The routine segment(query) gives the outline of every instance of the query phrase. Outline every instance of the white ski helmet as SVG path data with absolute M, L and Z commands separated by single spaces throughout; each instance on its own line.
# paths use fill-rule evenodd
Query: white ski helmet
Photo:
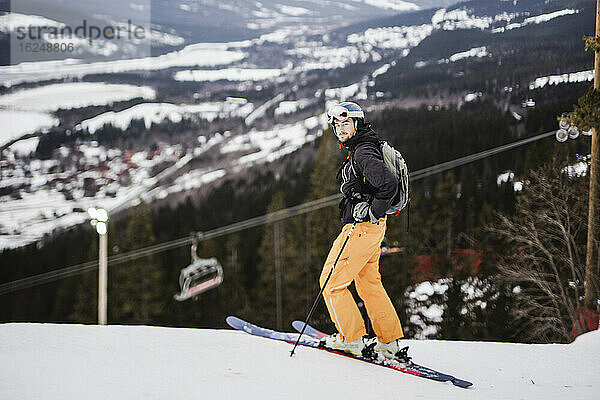
M 358 131 L 359 127 L 364 124 L 364 113 L 361 107 L 357 104 L 353 102 L 342 102 L 329 108 L 327 112 L 328 120 L 329 124 L 332 126 L 333 132 L 337 135 L 334 124 L 334 120 L 343 121 L 347 120 L 349 118 L 353 118 L 355 130 Z

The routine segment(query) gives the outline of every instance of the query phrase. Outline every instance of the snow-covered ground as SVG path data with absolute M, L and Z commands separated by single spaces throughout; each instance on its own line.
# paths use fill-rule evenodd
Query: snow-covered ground
M 67 82 L 26 89 L 18 90 L 12 93 L 0 96 L 0 106 L 18 110 L 41 111 L 56 111 L 60 109 L 70 109 L 91 106 L 107 105 L 115 102 L 126 101 L 134 98 L 155 99 L 156 91 L 148 86 L 140 86 L 125 84 L 108 84 L 100 82 Z
M 257 81 L 271 79 L 278 77 L 283 72 L 279 69 L 231 68 L 226 69 L 214 70 L 189 70 L 179 71 L 174 75 L 174 79 L 178 81 L 216 81 L 220 80 L 239 81 Z
M 575 14 L 579 12 L 579 10 L 566 9 L 544 14 L 543 14 L 527 18 L 521 23 L 510 23 L 503 27 L 497 28 L 492 30 L 493 33 L 501 33 L 506 31 L 523 27 L 529 25 L 534 24 L 538 24 L 547 22 L 559 17 Z
M 529 84 L 529 89 L 532 90 L 542 88 L 547 85 L 557 85 L 563 83 L 574 83 L 590 81 L 594 80 L 594 70 L 587 70 L 578 72 L 547 76 L 537 78 Z
M 53 61 L 27 62 L 12 66 L 0 66 L 0 84 L 11 86 L 23 82 L 31 82 L 70 77 L 82 77 L 89 74 L 112 73 L 143 70 L 154 71 L 174 67 L 211 66 L 226 65 L 245 58 L 245 54 L 240 51 L 229 51 L 227 45 L 216 43 L 196 43 L 185 47 L 180 50 L 157 56 L 133 59 L 84 63 L 79 59 L 68 58 L 63 60 Z
M 0 130 L 0 145 L 3 145 L 26 134 L 30 134 L 57 126 L 60 121 L 55 117 L 47 113 L 26 111 L 8 110 L 4 110 L 0 109 L 0 126 L 2 126 L 2 130 Z
M 83 121 L 74 128 L 79 129 L 88 129 L 89 133 L 94 133 L 105 125 L 111 125 L 125 131 L 128 129 L 132 121 L 137 119 L 143 120 L 147 129 L 151 128 L 152 123 L 158 124 L 167 119 L 175 123 L 179 122 L 185 117 L 197 116 L 211 121 L 218 117 L 224 118 L 233 117 L 245 117 L 253 110 L 254 106 L 245 99 L 228 97 L 224 102 L 207 102 L 199 104 L 146 103 L 141 103 L 119 112 L 109 111 Z
M 581 336 L 572 344 L 529 345 L 508 343 L 405 340 L 415 361 L 475 382 L 471 389 L 460 389 L 451 384 L 431 381 L 310 348 L 299 348 L 293 358 L 289 356 L 291 344 L 252 336 L 239 331 L 150 327 L 144 326 L 99 326 L 40 324 L 0 324 L 0 397 L 13 400 L 36 399 L 59 400 L 150 399 L 187 399 L 192 398 L 215 399 L 417 399 L 597 399 L 600 387 L 600 371 L 597 354 L 600 343 L 600 332 L 596 331 Z
M 157 96 L 155 90 L 147 86 L 138 86 L 126 84 L 112 84 L 88 82 L 66 82 L 27 89 L 17 90 L 11 93 L 0 96 L 0 124 L 3 128 L 0 132 L 0 145 L 22 136 L 44 130 L 59 125 L 59 120 L 52 113 L 60 109 L 70 109 L 91 106 L 107 105 L 116 102 L 129 100 L 135 98 L 153 99 Z M 18 143 L 12 146 L 13 150 L 18 150 L 22 153 L 28 153 L 35 150 L 39 138 L 29 139 L 29 144 Z

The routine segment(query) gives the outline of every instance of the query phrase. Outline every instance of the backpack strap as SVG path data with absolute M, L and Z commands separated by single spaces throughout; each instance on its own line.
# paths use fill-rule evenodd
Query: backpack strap
M 354 154 L 358 149 L 360 147 L 367 144 L 377 145 L 376 147 L 382 160 L 383 160 L 383 154 L 381 148 L 381 141 L 375 142 L 376 141 L 372 141 L 368 140 L 370 141 L 359 142 L 350 154 L 349 159 L 350 157 L 351 166 L 354 172 L 357 177 L 362 177 L 364 183 L 364 179 L 365 179 L 361 171 L 359 174 L 359 170 L 355 166 L 354 158 Z

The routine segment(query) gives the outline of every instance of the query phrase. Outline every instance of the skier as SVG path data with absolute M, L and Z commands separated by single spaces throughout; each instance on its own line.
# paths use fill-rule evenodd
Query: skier
M 364 118 L 364 112 L 358 104 L 351 102 L 342 102 L 330 108 L 327 113 L 329 122 L 339 141 L 350 152 L 337 177 L 341 184 L 340 189 L 344 196 L 339 206 L 343 228 L 331 247 L 320 277 L 320 286 L 323 287 L 353 223 L 357 223 L 323 291 L 323 296 L 332 321 L 335 325 L 338 333 L 328 336 L 325 342 L 325 347 L 360 355 L 367 346 L 387 358 L 394 358 L 400 349 L 398 340 L 404 336 L 398 316 L 382 284 L 379 270 L 380 246 L 386 231 L 386 213 L 398 189 L 398 182 L 383 160 L 378 137 Z M 353 282 L 364 304 L 376 335 L 375 339 L 367 339 L 364 321 L 348 287 Z

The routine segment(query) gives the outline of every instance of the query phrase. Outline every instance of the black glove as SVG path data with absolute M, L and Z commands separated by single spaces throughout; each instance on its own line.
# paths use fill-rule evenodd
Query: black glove
M 365 202 L 360 202 L 355 205 L 353 211 L 353 217 L 356 222 L 363 222 L 368 221 L 374 224 L 378 223 L 379 219 L 374 216 L 370 207 L 369 203 Z

